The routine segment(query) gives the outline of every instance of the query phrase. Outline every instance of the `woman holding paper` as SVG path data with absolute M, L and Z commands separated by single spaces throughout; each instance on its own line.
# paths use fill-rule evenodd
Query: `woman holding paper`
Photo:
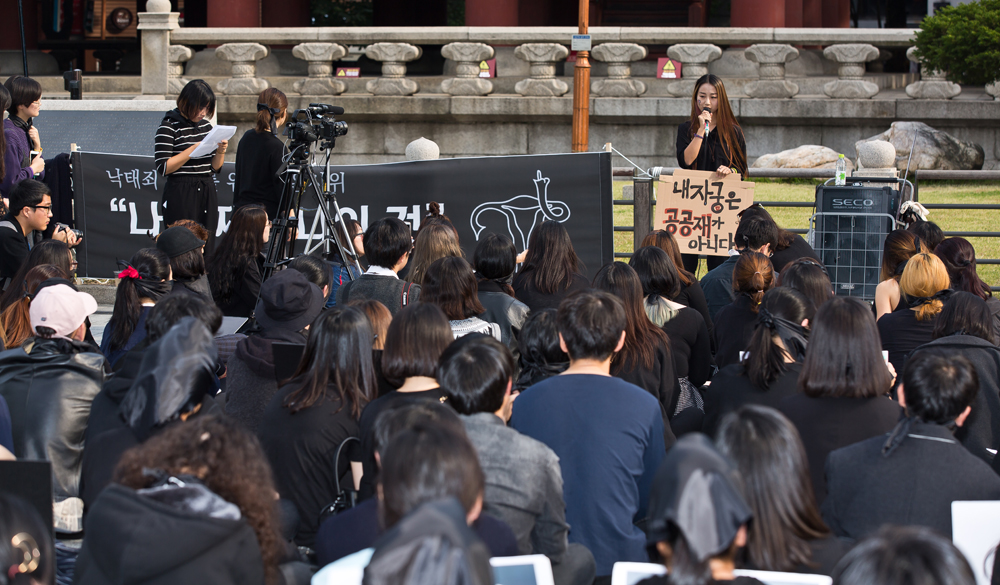
M 209 239 L 206 245 L 206 252 L 213 250 L 218 217 L 217 194 L 213 175 L 221 170 L 229 140 L 219 140 L 216 150 L 196 157 L 194 152 L 214 127 L 207 120 L 215 114 L 216 99 L 210 86 L 204 80 L 193 80 L 183 88 L 177 100 L 177 108 L 167 113 L 157 131 L 155 142 L 155 162 L 157 170 L 168 178 L 163 194 L 163 222 L 169 225 L 181 219 L 191 219 L 209 228 Z
M 679 167 L 692 170 L 715 171 L 720 177 L 736 173 L 746 179 L 747 171 L 746 146 L 744 134 L 732 111 L 722 80 L 715 75 L 707 74 L 697 79 L 691 101 L 691 119 L 679 125 L 676 140 L 676 150 Z M 683 254 L 684 268 L 694 274 L 697 270 L 698 256 L 694 254 Z M 708 256 L 708 271 L 719 265 L 725 260 L 725 256 Z

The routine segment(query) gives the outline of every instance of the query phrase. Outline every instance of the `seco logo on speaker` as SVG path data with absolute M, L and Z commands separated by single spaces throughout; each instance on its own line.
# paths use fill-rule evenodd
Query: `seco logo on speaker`
M 832 202 L 834 206 L 853 207 L 872 207 L 875 202 L 871 199 L 842 199 L 834 198 Z

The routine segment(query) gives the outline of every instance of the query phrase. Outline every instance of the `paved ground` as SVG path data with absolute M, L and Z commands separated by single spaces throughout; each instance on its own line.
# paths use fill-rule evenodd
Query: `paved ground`
M 113 305 L 99 304 L 97 312 L 90 316 L 91 326 L 91 331 L 99 345 L 102 340 L 104 329 L 112 314 L 113 309 Z

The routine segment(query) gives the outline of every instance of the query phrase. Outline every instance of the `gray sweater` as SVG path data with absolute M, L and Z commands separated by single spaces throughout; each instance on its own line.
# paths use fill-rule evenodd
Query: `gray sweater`
M 364 274 L 357 279 L 339 287 L 336 292 L 336 303 L 338 307 L 355 300 L 375 300 L 380 302 L 388 308 L 393 317 L 404 307 L 417 302 L 420 295 L 420 286 L 389 276 L 370 274 Z

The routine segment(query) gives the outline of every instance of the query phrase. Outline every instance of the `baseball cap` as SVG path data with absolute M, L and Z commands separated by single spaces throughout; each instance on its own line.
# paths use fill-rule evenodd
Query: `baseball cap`
M 185 227 L 181 226 L 175 226 L 169 228 L 160 234 L 156 241 L 156 247 L 163 252 L 170 258 L 174 258 L 192 250 L 197 249 L 206 244 L 206 242 L 196 237 L 192 231 Z
M 87 317 L 95 312 L 99 306 L 96 301 L 90 294 L 76 291 L 69 286 L 63 284 L 59 284 L 41 289 L 30 304 L 29 311 L 30 323 L 33 331 L 40 326 L 54 329 L 56 337 L 68 337 L 82 325 Z

